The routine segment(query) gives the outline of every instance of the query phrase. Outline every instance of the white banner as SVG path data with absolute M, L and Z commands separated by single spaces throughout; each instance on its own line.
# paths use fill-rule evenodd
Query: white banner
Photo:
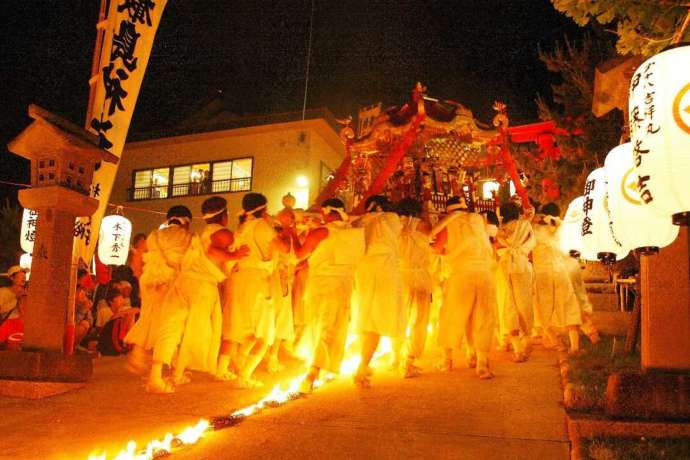
M 111 152 L 119 158 L 122 154 L 131 120 L 150 55 L 153 42 L 167 0 L 110 0 L 108 11 L 102 11 L 102 17 L 97 26 L 98 32 L 97 45 L 101 44 L 100 50 L 95 51 L 93 74 L 89 82 L 91 89 L 88 111 L 87 129 L 99 136 L 101 147 Z M 75 228 L 74 261 L 80 258 L 88 264 L 95 250 L 100 224 L 105 212 L 119 165 L 103 162 L 94 175 L 90 196 L 99 200 L 98 210 L 91 216 L 78 219 Z
M 372 132 L 375 123 L 381 112 L 382 105 L 381 101 L 377 104 L 360 108 L 358 115 L 358 119 L 357 140 L 365 137 Z

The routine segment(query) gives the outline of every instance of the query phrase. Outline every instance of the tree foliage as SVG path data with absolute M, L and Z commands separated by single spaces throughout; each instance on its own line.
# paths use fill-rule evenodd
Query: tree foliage
M 581 195 L 587 174 L 597 167 L 602 165 L 606 155 L 619 141 L 623 120 L 622 113 L 615 111 L 601 118 L 596 118 L 592 113 L 594 71 L 597 65 L 615 55 L 613 44 L 606 40 L 596 39 L 590 36 L 578 43 L 572 43 L 566 39 L 563 44 L 557 44 L 552 52 L 539 51 L 540 58 L 550 72 L 557 74 L 559 83 L 552 85 L 552 104 L 540 97 L 536 100 L 541 120 L 553 120 L 558 128 L 563 129 L 563 134 L 555 136 L 562 155 L 557 159 L 548 159 L 538 160 L 532 155 L 520 155 L 529 161 L 521 165 L 531 177 L 531 181 L 538 197 L 539 187 L 543 179 L 550 179 L 559 184 L 561 191 L 561 204 L 565 205 L 576 196 Z
M 674 41 L 690 41 L 690 26 L 682 30 L 690 11 L 690 2 L 684 0 L 552 0 L 554 7 L 559 11 L 570 17 L 580 26 L 585 26 L 591 22 L 595 22 L 608 27 L 615 26 L 615 32 L 618 37 L 616 46 L 619 53 L 649 56 L 656 54 Z

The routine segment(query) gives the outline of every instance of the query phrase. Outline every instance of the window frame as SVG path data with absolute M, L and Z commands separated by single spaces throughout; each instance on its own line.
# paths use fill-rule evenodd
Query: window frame
M 193 162 L 176 164 L 167 166 L 169 179 L 167 186 L 167 193 L 166 197 L 156 198 L 152 197 L 150 193 L 146 198 L 135 198 L 135 192 L 138 187 L 134 187 L 136 179 L 136 173 L 144 171 L 151 171 L 152 176 L 154 170 L 166 168 L 166 166 L 154 166 L 143 168 L 134 169 L 131 171 L 130 184 L 128 191 L 127 201 L 141 201 L 175 199 L 204 195 L 222 194 L 229 193 L 245 193 L 253 190 L 253 183 L 255 168 L 255 156 L 242 156 L 238 157 L 215 160 L 208 160 L 204 163 L 209 163 L 209 172 L 211 184 L 211 189 L 207 192 L 193 194 L 188 192 L 185 194 L 173 196 L 173 189 L 174 185 L 186 185 L 184 184 L 173 184 L 174 169 L 180 167 L 191 166 L 202 164 L 201 159 Z M 231 190 L 220 192 L 213 192 L 213 170 L 216 163 L 234 162 L 241 160 L 251 160 L 251 169 L 249 178 L 232 178 L 229 180 L 249 179 L 249 188 L 245 190 Z M 151 184 L 148 188 L 152 190 L 155 187 Z

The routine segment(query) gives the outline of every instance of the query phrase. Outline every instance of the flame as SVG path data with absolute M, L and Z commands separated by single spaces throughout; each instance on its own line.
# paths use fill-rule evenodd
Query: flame
M 210 426 L 207 420 L 201 419 L 197 424 L 187 427 L 179 434 L 175 436 L 170 433 L 166 433 L 162 440 L 155 439 L 149 442 L 145 449 L 138 451 L 136 442 L 132 440 L 129 441 L 125 449 L 122 450 L 112 459 L 117 460 L 151 460 L 162 454 L 169 453 L 176 447 L 180 446 L 196 444 Z M 107 452 L 101 453 L 93 453 L 89 455 L 88 460 L 107 460 Z
M 114 460 L 152 460 L 162 454 L 170 453 L 177 447 L 196 444 L 203 435 L 209 430 L 210 424 L 208 420 L 202 419 L 196 424 L 185 428 L 182 432 L 175 436 L 168 432 L 160 441 L 156 439 L 149 442 L 145 449 L 137 451 L 137 444 L 133 441 L 129 441 L 125 449 L 121 450 L 114 458 Z M 276 407 L 284 404 L 300 395 L 300 386 L 307 375 L 303 374 L 292 379 L 285 385 L 278 384 L 274 386 L 269 394 L 255 403 L 233 412 L 230 417 L 247 417 L 257 413 L 267 407 Z M 358 335 L 349 333 L 346 343 L 346 357 L 341 364 L 340 376 L 350 376 L 355 373 L 361 361 L 358 344 Z M 379 367 L 385 357 L 392 355 L 393 349 L 392 341 L 386 337 L 382 337 L 377 350 L 372 359 L 372 367 Z M 316 380 L 312 387 L 316 390 L 337 377 L 333 374 L 329 374 Z M 107 460 L 107 454 L 103 452 L 90 454 L 87 460 Z M 311 362 L 310 358 L 307 362 Z

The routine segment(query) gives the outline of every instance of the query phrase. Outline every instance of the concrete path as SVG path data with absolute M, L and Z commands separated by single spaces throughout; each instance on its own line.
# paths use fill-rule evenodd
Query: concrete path
M 537 349 L 528 363 L 513 365 L 505 353 L 495 353 L 494 366 L 497 377 L 491 381 L 478 381 L 469 369 L 460 368 L 447 375 L 431 371 L 431 362 L 422 363 L 429 372 L 417 379 L 403 380 L 389 372 L 378 372 L 373 379 L 373 389 L 358 390 L 347 380 L 331 382 L 310 396 L 251 417 L 238 426 L 209 434 L 197 445 L 175 454 L 172 458 L 187 459 L 258 458 L 314 459 L 333 458 L 362 458 L 525 459 L 529 458 L 568 459 L 568 449 L 555 354 Z M 203 375 L 195 375 L 194 382 L 182 388 L 175 395 L 147 395 L 141 381 L 123 370 L 124 358 L 101 358 L 95 361 L 95 378 L 85 389 L 39 401 L 26 401 L 0 397 L 0 459 L 85 459 L 94 448 L 105 448 L 112 455 L 132 439 L 142 444 L 169 431 L 176 432 L 202 418 L 228 413 L 261 399 L 269 390 L 234 390 L 231 384 L 216 382 Z M 290 375 L 275 376 L 272 381 L 285 381 Z

